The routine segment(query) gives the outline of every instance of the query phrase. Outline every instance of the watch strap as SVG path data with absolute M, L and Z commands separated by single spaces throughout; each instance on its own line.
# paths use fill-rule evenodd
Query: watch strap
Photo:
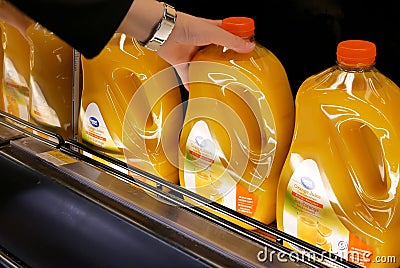
M 168 38 L 174 28 L 177 15 L 174 7 L 163 2 L 164 8 L 163 16 L 160 21 L 154 29 L 149 39 L 143 42 L 142 41 L 138 41 L 141 45 L 153 51 L 157 51 L 164 43 Z

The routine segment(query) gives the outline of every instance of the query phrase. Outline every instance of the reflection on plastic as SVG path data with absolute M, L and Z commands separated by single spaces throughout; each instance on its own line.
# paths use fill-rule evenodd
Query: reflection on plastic
M 66 139 L 72 138 L 72 107 L 73 49 L 54 34 L 43 27 L 38 23 L 33 23 L 26 32 L 30 47 L 30 111 L 31 121 L 48 130 L 60 134 Z
M 140 46 L 134 38 L 122 34 L 116 33 L 109 43 L 98 56 L 92 59 L 82 58 L 83 86 L 79 125 L 79 140 L 91 147 L 150 173 L 174 183 L 178 183 L 178 167 L 167 160 L 166 152 L 173 143 L 162 142 L 162 137 L 172 132 L 179 132 L 183 118 L 181 104 L 181 97 L 176 76 L 172 67 L 155 53 Z M 172 154 L 176 155 L 177 147 Z M 168 121 L 169 116 L 174 118 Z M 166 128 L 167 121 L 170 122 Z
M 27 41 L 16 28 L 4 22 L 0 21 L 0 25 L 2 33 L 3 59 L 3 74 L 2 72 L 3 82 L 1 86 L 3 107 L 5 112 L 27 121 L 29 120 L 29 111 L 28 107 L 29 103 L 29 72 L 30 67 L 29 62 L 29 45 Z
M 278 188 L 277 224 L 279 229 L 296 236 L 296 228 L 305 228 L 296 224 L 296 214 L 300 211 L 318 219 L 318 232 L 317 241 L 313 244 L 365 267 L 398 267 L 400 263 L 373 263 L 380 256 L 394 256 L 400 261 L 400 251 L 398 245 L 398 229 L 400 225 L 399 204 L 400 152 L 400 119 L 398 115 L 398 109 L 400 101 L 400 88 L 374 67 L 375 53 L 375 45 L 369 42 L 351 40 L 340 44 L 351 51 L 343 58 L 343 48 L 338 46 L 338 64 L 308 78 L 299 89 L 296 99 L 296 122 L 292 145 L 283 169 Z M 357 54 L 352 53 L 352 49 L 357 49 Z
M 275 220 L 275 207 L 276 189 L 280 171 L 289 148 L 294 122 L 294 112 L 293 99 L 285 70 L 274 54 L 264 47 L 257 43 L 255 50 L 247 54 L 240 54 L 219 46 L 211 45 L 199 51 L 189 66 L 190 89 L 186 115 L 180 138 L 180 183 L 184 187 L 236 211 L 267 224 Z M 235 21 L 230 25 L 231 19 L 224 20 L 223 26 L 237 34 L 246 33 L 245 39 L 254 35 L 253 21 L 248 18 L 238 18 L 240 25 L 242 20 L 249 27 L 241 31 L 237 31 L 235 18 L 231 18 Z M 247 228 L 252 229 L 249 225 L 243 225 Z
M 128 163 L 131 165 L 153 174 L 173 183 L 178 184 L 179 180 L 178 169 L 178 139 L 183 120 L 183 110 L 178 81 L 174 70 L 171 66 L 153 74 L 140 86 L 132 97 L 126 110 L 126 114 L 124 119 L 122 136 L 124 146 L 123 151 Z
M 1 41 L 0 51 L 0 110 L 5 111 L 3 97 L 4 99 L 3 92 L 4 74 L 4 65 L 3 67 L 4 59 L 4 51 L 2 43 Z M 2 22 L 0 20 L 0 42 L 1 40 L 2 42 L 3 27 L 1 27 Z

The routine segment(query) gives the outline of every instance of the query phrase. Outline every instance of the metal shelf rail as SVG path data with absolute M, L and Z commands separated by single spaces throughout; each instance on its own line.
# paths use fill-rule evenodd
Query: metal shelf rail
M 193 255 L 212 266 L 223 267 L 231 265 L 249 267 L 296 267 L 300 266 L 311 267 L 360 267 L 333 254 L 328 254 L 319 248 L 308 244 L 298 239 L 278 230 L 273 226 L 263 224 L 251 218 L 209 200 L 182 187 L 171 183 L 144 171 L 128 165 L 123 162 L 93 150 L 74 140 L 65 140 L 57 134 L 45 131 L 29 123 L 0 111 L 2 118 L 0 124 L 7 128 L 17 131 L 14 138 L 10 138 L 8 145 L 23 151 L 29 155 L 36 157 L 67 178 L 57 179 L 66 187 L 126 220 L 140 226 L 149 232 Z M 255 228 L 257 231 L 248 230 L 239 226 L 216 215 L 208 210 L 223 214 Z M 293 251 L 283 245 L 283 240 L 302 249 L 303 253 Z M 28 127 L 48 136 L 50 138 L 44 138 L 24 129 Z M 58 159 L 54 152 L 58 152 L 70 160 L 65 161 Z M 87 156 L 83 152 L 95 155 L 99 161 Z M 153 182 L 156 186 L 146 183 L 143 179 Z M 120 168 L 114 168 L 104 162 L 110 163 Z M 192 201 L 200 205 L 195 206 Z

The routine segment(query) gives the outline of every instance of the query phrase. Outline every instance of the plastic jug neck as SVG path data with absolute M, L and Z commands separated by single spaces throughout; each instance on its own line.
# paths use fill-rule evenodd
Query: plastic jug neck
M 244 39 L 251 39 L 254 37 L 255 25 L 254 21 L 252 18 L 246 17 L 229 17 L 222 20 L 222 28 Z
M 360 40 L 347 40 L 339 43 L 337 47 L 337 64 L 345 70 L 361 71 L 370 69 L 374 66 L 375 62 L 376 54 L 376 47 L 374 43 L 368 41 Z

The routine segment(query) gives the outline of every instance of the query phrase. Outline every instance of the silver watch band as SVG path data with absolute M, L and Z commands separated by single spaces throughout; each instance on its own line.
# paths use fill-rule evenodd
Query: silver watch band
M 164 8 L 163 16 L 160 21 L 155 28 L 150 38 L 147 40 L 143 42 L 139 41 L 139 44 L 153 51 L 157 51 L 164 43 L 168 38 L 174 28 L 177 15 L 174 7 L 169 5 L 163 2 Z

